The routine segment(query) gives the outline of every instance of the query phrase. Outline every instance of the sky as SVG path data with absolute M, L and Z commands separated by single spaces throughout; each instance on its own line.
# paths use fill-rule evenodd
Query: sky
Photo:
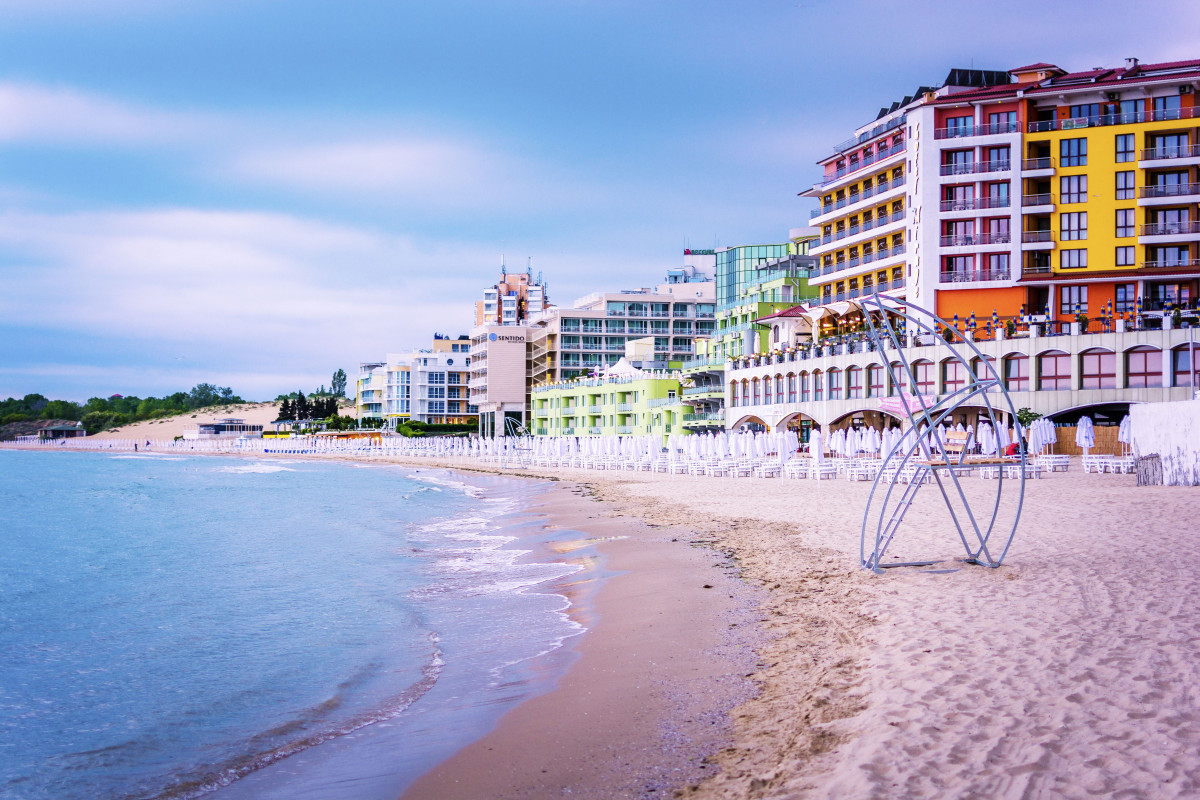
M 963 66 L 999 70 L 1045 60 L 1069 70 L 1199 57 L 1200 5 L 1190 0 L 1139 3 L 1066 0 L 876 2 L 865 0 L 521 0 L 333 3 L 284 0 L 0 0 L 0 398 L 34 393 L 76 401 L 113 394 L 161 396 L 208 381 L 255 400 L 326 384 L 339 367 L 353 377 L 359 362 L 428 345 L 435 332 L 457 336 L 473 326 L 473 302 L 498 278 L 499 266 L 542 273 L 553 302 L 568 305 L 588 293 L 651 286 L 682 261 L 682 249 L 786 241 L 789 229 L 806 224 L 813 201 L 796 196 L 820 176 L 816 161 L 885 106 Z

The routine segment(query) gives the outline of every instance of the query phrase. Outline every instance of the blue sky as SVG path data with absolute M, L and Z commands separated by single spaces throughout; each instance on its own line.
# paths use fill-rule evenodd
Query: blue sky
M 0 397 L 36 392 L 80 401 L 92 395 L 169 393 L 209 380 L 255 400 L 327 382 L 336 368 L 426 344 L 434 332 L 464 334 L 472 323 L 472 303 L 496 276 L 502 252 L 511 268 L 522 269 L 530 256 L 560 305 L 590 292 L 650 285 L 680 261 L 682 248 L 779 241 L 808 218 L 809 202 L 795 196 L 818 177 L 814 160 L 889 103 L 959 67 L 1004 69 L 1039 60 L 1071 68 L 1200 57 L 1195 35 L 1200 6 L 1192 2 L 872 2 L 845 0 L 639 2 L 564 0 L 316 3 L 260 0 L 0 0 Z

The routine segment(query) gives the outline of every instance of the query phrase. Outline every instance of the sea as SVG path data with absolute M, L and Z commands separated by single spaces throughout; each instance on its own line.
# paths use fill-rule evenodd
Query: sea
M 577 532 L 551 532 L 525 509 L 546 487 L 499 477 L 462 478 L 441 470 L 339 462 L 116 453 L 56 453 L 4 450 L 0 460 L 0 799 L 21 800 L 205 798 L 396 798 L 419 775 L 492 729 L 505 710 L 554 686 L 574 658 L 573 639 L 585 629 L 589 593 L 604 576 L 602 562 Z

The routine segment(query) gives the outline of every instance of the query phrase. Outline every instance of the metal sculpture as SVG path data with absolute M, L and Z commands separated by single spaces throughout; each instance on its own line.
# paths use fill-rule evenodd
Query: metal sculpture
M 998 432 L 1003 424 L 997 417 L 997 404 L 1016 421 L 1016 411 L 992 359 L 984 355 L 970 340 L 934 314 L 913 304 L 876 294 L 860 301 L 869 340 L 880 355 L 893 387 L 917 387 L 916 377 L 906 354 L 905 337 L 931 337 L 964 367 L 968 378 L 963 387 L 939 397 L 899 391 L 898 404 L 909 419 L 910 431 L 885 455 L 869 497 L 862 524 L 860 555 L 861 565 L 878 573 L 889 567 L 933 565 L 937 560 L 898 561 L 886 564 L 882 561 L 920 489 L 931 482 L 940 492 L 965 553 L 964 562 L 999 568 L 1012 542 L 1023 505 L 1027 455 L 1022 447 L 1016 460 L 967 461 L 971 440 L 959 452 L 951 453 L 936 432 L 939 425 L 968 403 L 979 411 L 975 434 L 985 419 Z M 990 515 L 973 511 L 961 481 L 964 473 L 975 468 L 995 468 L 998 474 Z M 1003 504 L 1006 474 L 1014 472 L 1018 484 L 1015 511 Z M 968 358 L 974 355 L 985 369 L 976 375 Z M 896 363 L 889 357 L 894 350 Z M 959 348 L 969 351 L 965 357 Z

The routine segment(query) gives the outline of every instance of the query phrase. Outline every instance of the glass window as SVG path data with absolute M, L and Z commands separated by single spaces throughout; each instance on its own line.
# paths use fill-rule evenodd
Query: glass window
M 842 399 L 842 374 L 841 370 L 835 368 L 828 371 L 828 400 Z
M 1188 370 L 1191 363 L 1191 354 L 1189 346 L 1181 346 L 1172 351 L 1173 387 L 1195 387 L 1200 388 L 1200 369 Z
M 847 391 L 849 399 L 858 399 L 862 397 L 862 368 L 857 366 L 853 366 L 847 369 Z
M 1003 362 L 1004 369 L 1003 373 L 1005 388 L 1009 391 L 1029 391 L 1029 358 L 1022 354 L 1017 354 L 1006 357 Z
M 967 380 L 967 372 L 965 366 L 958 360 L 951 359 L 942 363 L 942 377 L 944 390 L 947 394 L 954 392 L 965 387 Z
M 1081 166 L 1087 165 L 1087 138 L 1076 138 L 1074 139 L 1063 139 L 1060 143 L 1060 165 L 1064 167 Z
M 775 393 L 776 397 L 775 402 L 780 404 L 784 402 L 784 379 L 782 375 L 776 375 L 775 382 L 776 391 Z
M 1116 173 L 1116 199 L 1123 200 L 1134 199 L 1136 195 L 1135 171 L 1123 171 Z
M 1071 315 L 1088 312 L 1088 286 L 1062 286 L 1060 290 L 1060 314 Z
M 921 360 L 913 363 L 912 367 L 915 383 L 913 391 L 918 394 L 925 395 L 932 395 L 936 394 L 936 379 L 935 366 L 933 361 Z
M 884 369 L 882 365 L 876 364 L 867 366 L 867 397 L 879 397 L 884 395 Z
M 793 403 L 797 401 L 797 377 L 794 373 L 787 376 L 788 396 L 788 402 Z
M 1060 214 L 1060 240 L 1066 241 L 1081 240 L 1087 239 L 1087 212 L 1071 212 Z
M 813 372 L 813 394 L 815 402 L 823 400 L 823 384 L 824 374 L 819 369 Z
M 1162 386 L 1162 351 L 1152 347 L 1140 346 L 1129 350 L 1126 355 L 1127 383 L 1127 388 L 1157 388 Z
M 1081 354 L 1081 389 L 1095 389 L 1116 388 L 1116 382 L 1115 353 L 1105 350 L 1088 350 Z
M 1116 136 L 1116 162 L 1131 162 L 1136 161 L 1135 148 L 1135 134 L 1122 134 Z
M 1116 247 L 1115 262 L 1116 266 L 1133 266 L 1135 263 L 1135 247 L 1131 246 Z
M 1087 193 L 1088 191 L 1086 174 L 1076 176 L 1065 176 L 1060 178 L 1060 202 L 1065 203 L 1080 203 L 1087 202 Z
M 1046 391 L 1071 390 L 1071 357 L 1066 353 L 1059 351 L 1050 351 L 1037 357 L 1039 368 L 1038 389 Z
M 1061 267 L 1064 269 L 1081 269 L 1087 266 L 1087 249 L 1061 250 Z
M 1134 312 L 1136 309 L 1136 284 L 1117 284 L 1114 290 L 1114 309 L 1116 313 Z
M 1135 229 L 1136 209 L 1118 209 L 1116 212 L 1116 236 L 1119 238 L 1134 237 L 1136 232 Z
M 800 385 L 800 396 L 801 402 L 807 402 L 811 400 L 811 383 L 809 373 L 805 371 L 800 373 L 799 377 Z
M 946 121 L 947 132 L 949 136 L 953 137 L 970 135 L 973 131 L 973 126 L 974 120 L 973 116 L 968 115 L 948 118 Z

